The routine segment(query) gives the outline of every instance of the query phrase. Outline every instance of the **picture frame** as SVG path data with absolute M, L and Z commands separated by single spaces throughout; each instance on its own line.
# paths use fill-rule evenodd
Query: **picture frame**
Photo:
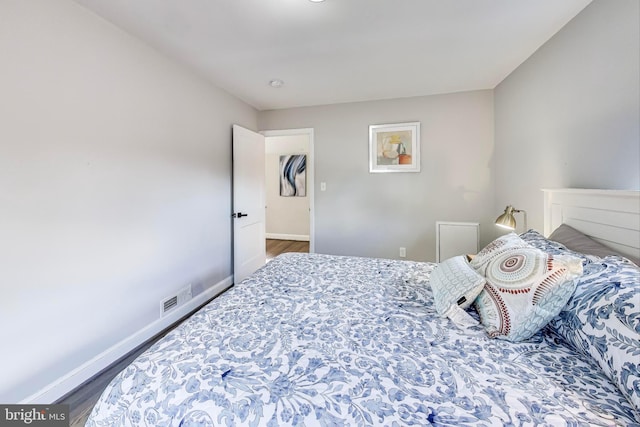
M 372 125 L 369 126 L 369 173 L 404 172 L 420 172 L 420 122 L 408 122 L 406 123 Z
M 306 154 L 293 154 L 289 155 L 281 155 L 279 159 L 279 171 L 280 193 L 280 197 L 306 197 L 306 164 L 307 158 Z

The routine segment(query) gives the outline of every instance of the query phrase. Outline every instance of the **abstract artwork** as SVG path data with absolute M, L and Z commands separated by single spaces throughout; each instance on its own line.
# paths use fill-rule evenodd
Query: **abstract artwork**
M 420 122 L 413 122 L 411 123 L 405 123 L 378 125 L 371 125 L 369 128 L 369 151 L 370 173 L 383 172 L 420 172 Z
M 289 197 L 306 197 L 306 155 L 300 155 L 286 155 L 280 156 L 280 196 Z

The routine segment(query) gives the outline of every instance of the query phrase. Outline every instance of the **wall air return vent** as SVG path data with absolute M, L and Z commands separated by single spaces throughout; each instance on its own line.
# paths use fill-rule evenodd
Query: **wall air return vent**
M 191 284 L 180 290 L 179 290 L 177 294 L 166 298 L 160 301 L 160 317 L 163 317 L 176 308 L 182 305 L 192 298 L 192 293 Z
M 163 301 L 162 302 L 162 313 L 163 315 L 178 306 L 178 299 L 177 295 L 172 297 L 168 298 Z

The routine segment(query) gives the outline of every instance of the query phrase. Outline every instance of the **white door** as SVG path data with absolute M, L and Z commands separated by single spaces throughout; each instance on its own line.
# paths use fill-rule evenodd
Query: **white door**
M 233 179 L 234 263 L 234 283 L 238 283 L 265 264 L 266 260 L 265 235 L 265 151 L 264 136 L 234 124 L 233 129 Z

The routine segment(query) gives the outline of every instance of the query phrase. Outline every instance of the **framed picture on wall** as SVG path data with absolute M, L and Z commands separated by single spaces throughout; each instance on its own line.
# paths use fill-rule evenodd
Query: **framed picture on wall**
M 420 172 L 420 122 L 404 123 L 373 125 L 369 126 L 369 157 L 370 173 L 403 172 Z
M 287 197 L 306 197 L 306 155 L 302 154 L 298 154 L 294 155 L 281 155 L 279 161 L 280 196 Z

